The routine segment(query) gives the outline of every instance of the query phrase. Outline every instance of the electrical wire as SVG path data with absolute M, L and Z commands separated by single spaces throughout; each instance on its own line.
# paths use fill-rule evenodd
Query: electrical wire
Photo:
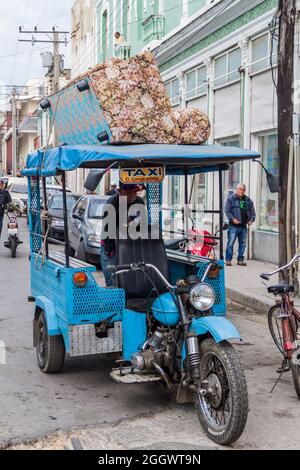
M 273 83 L 276 90 L 278 85 L 275 76 L 275 69 L 273 61 L 273 57 L 274 41 L 278 41 L 277 42 L 278 45 L 279 35 L 279 19 L 278 15 L 275 15 L 269 25 L 269 29 L 271 36 L 271 43 L 270 56 L 270 60 L 272 79 Z

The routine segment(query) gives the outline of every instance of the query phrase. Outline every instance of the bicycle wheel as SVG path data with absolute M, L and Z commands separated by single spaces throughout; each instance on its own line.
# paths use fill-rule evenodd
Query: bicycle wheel
M 282 318 L 280 317 L 281 311 L 281 307 L 276 305 L 275 305 L 269 310 L 268 315 L 268 324 L 271 335 L 275 344 L 281 353 L 281 354 L 285 356 L 284 347 L 283 335 L 282 328 Z

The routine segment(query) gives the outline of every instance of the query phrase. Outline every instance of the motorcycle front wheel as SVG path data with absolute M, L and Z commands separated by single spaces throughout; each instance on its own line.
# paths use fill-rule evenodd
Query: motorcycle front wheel
M 11 237 L 10 241 L 11 253 L 12 258 L 16 258 L 17 242 L 15 237 Z
M 200 343 L 199 348 L 200 348 L 202 389 L 194 395 L 196 409 L 201 426 L 211 440 L 221 445 L 228 445 L 238 440 L 245 428 L 248 414 L 248 395 L 246 379 L 237 353 L 231 345 L 226 341 L 216 343 L 213 339 L 209 338 Z M 207 393 L 202 393 L 204 389 Z

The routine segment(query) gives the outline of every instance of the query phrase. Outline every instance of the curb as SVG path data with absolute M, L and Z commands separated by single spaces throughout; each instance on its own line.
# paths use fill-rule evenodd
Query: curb
M 270 298 L 269 302 L 252 297 L 227 287 L 226 292 L 228 299 L 233 302 L 237 303 L 247 308 L 255 311 L 260 314 L 267 314 L 270 308 L 274 303 Z

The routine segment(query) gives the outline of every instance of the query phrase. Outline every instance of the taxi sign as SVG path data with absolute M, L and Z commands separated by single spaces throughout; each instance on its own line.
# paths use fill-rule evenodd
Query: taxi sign
M 154 167 L 132 168 L 124 168 L 120 170 L 120 178 L 121 182 L 126 184 L 135 183 L 139 184 L 140 183 L 161 183 L 164 178 L 164 166 L 156 166 Z

